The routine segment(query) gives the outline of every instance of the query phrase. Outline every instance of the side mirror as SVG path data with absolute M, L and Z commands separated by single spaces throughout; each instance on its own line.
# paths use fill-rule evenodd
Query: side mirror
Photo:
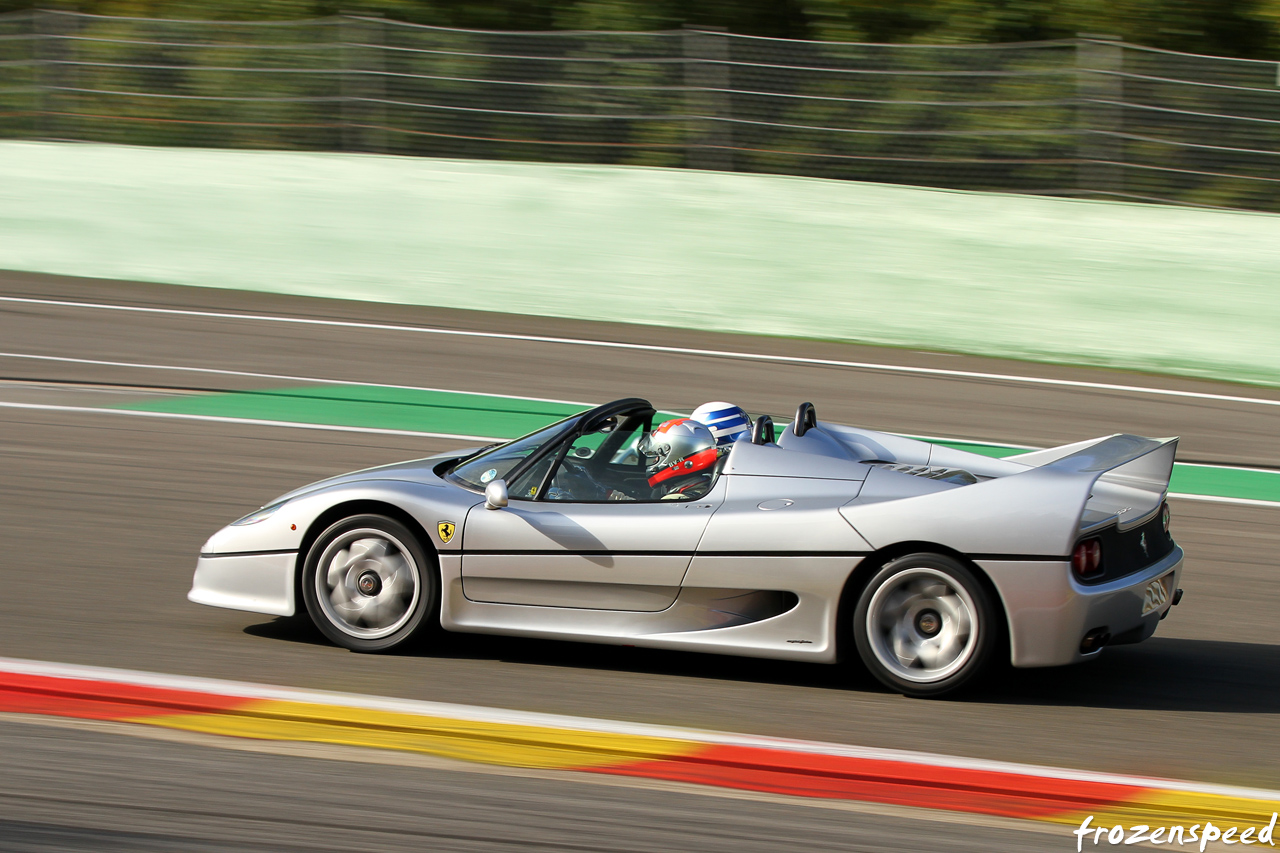
M 485 508 L 491 510 L 497 510 L 508 506 L 508 491 L 506 482 L 502 479 L 497 479 L 492 481 L 486 486 L 485 495 Z

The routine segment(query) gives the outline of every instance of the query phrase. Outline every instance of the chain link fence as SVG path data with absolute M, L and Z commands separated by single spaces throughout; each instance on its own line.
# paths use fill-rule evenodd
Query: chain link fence
M 927 46 L 803 42 L 694 30 L 642 33 L 536 33 L 451 30 L 355 16 L 286 22 L 215 22 L 119 18 L 43 11 L 0 16 L 0 137 L 183 146 L 360 151 L 425 156 L 630 164 L 790 174 L 981 190 L 1125 199 L 1280 211 L 1280 63 L 1170 53 L 1096 37 L 1029 44 Z

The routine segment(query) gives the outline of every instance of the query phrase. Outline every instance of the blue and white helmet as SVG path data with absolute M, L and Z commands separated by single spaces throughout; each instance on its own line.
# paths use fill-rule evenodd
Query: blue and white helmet
M 705 403 L 697 408 L 691 415 L 691 419 L 700 422 L 710 430 L 720 446 L 727 445 L 741 438 L 750 438 L 752 422 L 747 413 L 741 408 L 730 403 L 718 401 Z

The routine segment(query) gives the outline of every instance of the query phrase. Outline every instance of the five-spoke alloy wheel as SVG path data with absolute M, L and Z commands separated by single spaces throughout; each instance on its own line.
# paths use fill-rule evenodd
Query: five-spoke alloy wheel
M 438 612 L 439 578 L 434 562 L 429 560 L 414 534 L 405 525 L 386 516 L 362 515 L 344 519 L 327 528 L 316 540 L 307 553 L 302 582 L 303 597 L 310 616 L 320 630 L 334 643 L 355 651 L 382 651 L 404 643 L 422 627 L 428 615 Z
M 894 559 L 882 567 L 863 589 L 854 613 L 854 638 L 860 656 L 870 671 L 887 686 L 911 696 L 935 696 L 954 690 L 978 674 L 985 666 L 994 649 L 999 622 L 989 594 L 970 568 L 943 554 L 917 553 Z

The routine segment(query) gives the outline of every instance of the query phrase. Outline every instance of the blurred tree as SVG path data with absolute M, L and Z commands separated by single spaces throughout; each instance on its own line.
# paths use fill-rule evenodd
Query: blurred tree
M 803 0 L 803 9 L 817 39 L 888 42 L 947 43 L 986 43 L 1047 40 L 1072 37 L 1081 32 L 1116 35 L 1132 43 L 1188 52 L 1274 59 L 1280 28 L 1280 0 L 906 0 L 888 5 L 878 0 Z
M 717 27 L 743 34 L 787 38 L 809 38 L 813 34 L 803 8 L 803 0 L 571 0 L 565 3 L 556 20 L 559 26 L 576 29 L 617 29 L 636 30 L 675 29 L 686 25 Z
M 378 15 L 409 22 L 463 28 L 527 30 L 586 29 L 643 31 L 678 28 L 685 25 L 721 27 L 737 33 L 785 38 L 880 42 L 986 43 L 1067 38 L 1082 32 L 1116 35 L 1133 43 L 1189 52 L 1268 59 L 1280 59 L 1280 0 L 533 0 L 104 0 L 0 0 L 0 13 L 33 8 L 54 8 L 108 15 L 243 20 L 321 17 L 344 12 Z
M 1262 0 L 1254 13 L 1254 17 L 1268 34 L 1269 42 L 1268 54 L 1263 58 L 1274 59 L 1280 59 L 1280 0 Z

